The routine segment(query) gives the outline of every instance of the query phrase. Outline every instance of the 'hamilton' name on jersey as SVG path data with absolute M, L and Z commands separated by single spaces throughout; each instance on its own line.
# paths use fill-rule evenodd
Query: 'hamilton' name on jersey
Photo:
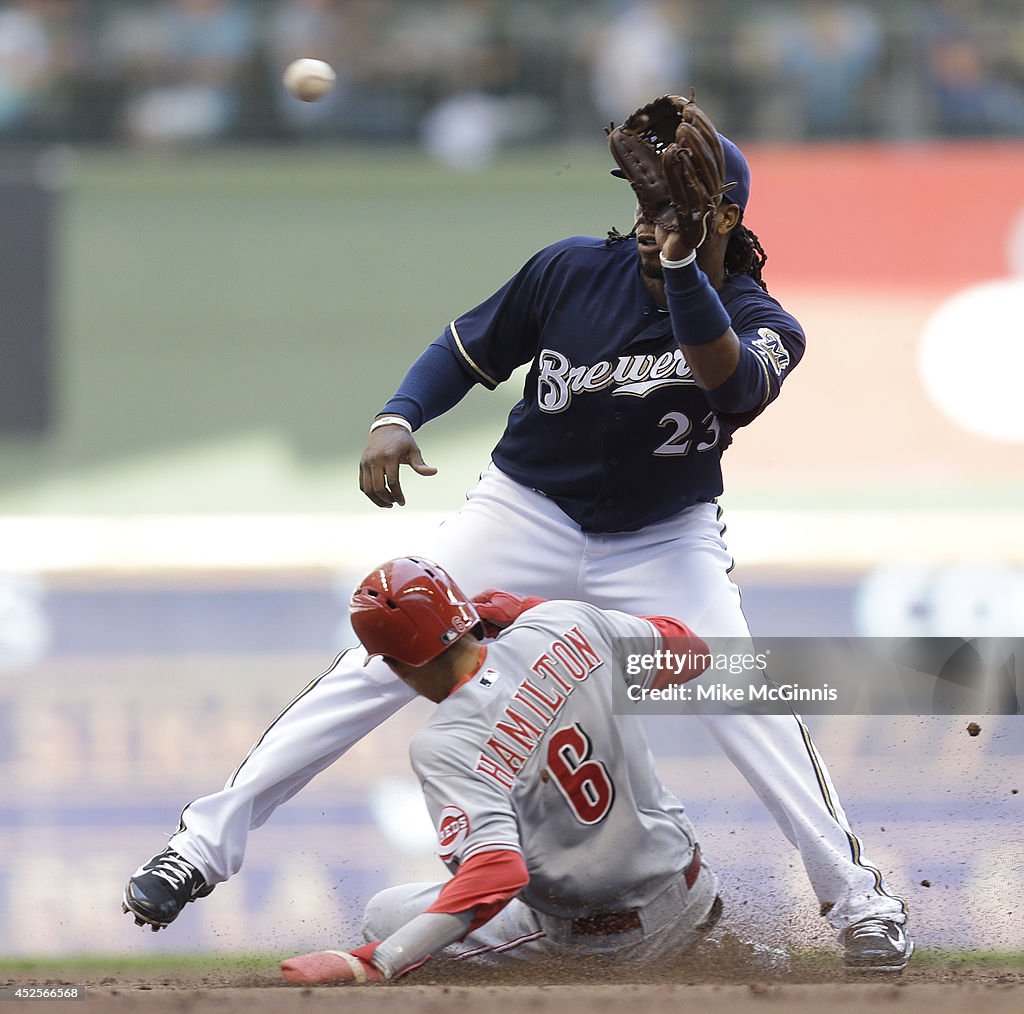
M 566 410 L 575 394 L 596 392 L 617 384 L 612 396 L 628 395 L 642 397 L 663 386 L 696 384 L 681 350 L 677 348 L 659 355 L 647 354 L 622 355 L 616 361 L 602 360 L 592 365 L 574 366 L 565 355 L 550 349 L 543 349 L 537 357 L 538 377 L 538 406 L 543 412 L 556 413 Z
M 578 626 L 574 626 L 551 644 L 529 667 L 543 683 L 527 676 L 504 710 L 476 763 L 476 770 L 506 790 L 512 791 L 518 773 L 570 696 L 604 661 Z

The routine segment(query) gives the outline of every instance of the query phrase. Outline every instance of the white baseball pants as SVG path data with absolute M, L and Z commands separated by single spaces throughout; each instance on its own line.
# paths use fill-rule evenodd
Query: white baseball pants
M 731 562 L 717 505 L 699 504 L 636 533 L 586 534 L 546 497 L 514 482 L 491 465 L 458 513 L 438 529 L 432 544 L 422 547 L 421 554 L 441 564 L 469 596 L 489 587 L 551 599 L 577 599 L 639 615 L 664 615 L 679 618 L 702 636 L 749 637 L 738 590 L 729 577 Z M 191 802 L 182 815 L 183 826 L 169 844 L 199 868 L 210 884 L 224 881 L 241 869 L 249 830 L 262 825 L 274 810 L 415 695 L 377 658 L 364 668 L 365 652 L 359 646 L 342 655 L 332 669 L 306 687 L 268 728 L 221 791 Z M 830 777 L 801 719 L 795 715 L 701 714 L 705 726 L 765 804 L 790 842 L 799 849 L 809 880 L 832 926 L 838 931 L 867 916 L 905 920 L 905 904 L 889 892 L 879 871 L 868 861 L 847 820 Z

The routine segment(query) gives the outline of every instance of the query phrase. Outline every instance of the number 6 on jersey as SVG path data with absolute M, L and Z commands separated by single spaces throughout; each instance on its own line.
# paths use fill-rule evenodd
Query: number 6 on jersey
M 592 743 L 578 722 L 557 731 L 550 737 L 547 753 L 547 767 L 576 818 L 583 824 L 592 825 L 600 822 L 610 811 L 615 796 L 614 787 L 604 763 L 591 759 Z

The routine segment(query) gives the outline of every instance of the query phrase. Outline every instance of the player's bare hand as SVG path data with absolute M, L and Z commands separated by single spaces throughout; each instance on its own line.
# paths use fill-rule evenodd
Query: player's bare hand
M 682 260 L 688 257 L 694 249 L 681 234 L 677 229 L 667 229 L 659 223 L 655 223 L 655 241 L 666 260 Z
M 407 465 L 419 474 L 426 476 L 437 474 L 437 469 L 426 464 L 414 436 L 400 425 L 387 425 L 371 432 L 361 458 L 359 472 L 359 488 L 375 505 L 385 508 L 390 508 L 395 505 L 404 506 L 406 501 L 400 483 L 400 466 Z

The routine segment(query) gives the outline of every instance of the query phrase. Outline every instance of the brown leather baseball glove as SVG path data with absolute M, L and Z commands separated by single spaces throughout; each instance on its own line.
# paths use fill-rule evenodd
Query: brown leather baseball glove
M 678 128 L 682 122 L 682 113 L 689 100 L 680 96 L 664 95 L 633 112 L 621 126 L 606 128 L 611 154 L 634 191 L 642 214 L 646 220 L 661 224 L 667 228 L 675 228 L 675 216 L 671 206 L 671 199 L 662 162 L 662 153 L 675 141 Z
M 611 153 L 635 192 L 643 217 L 667 230 L 677 232 L 690 248 L 698 248 L 707 235 L 707 222 L 720 203 L 722 195 L 732 186 L 724 183 L 724 156 L 717 131 L 712 121 L 697 105 L 693 91 L 690 98 L 666 95 L 636 110 L 621 126 L 609 129 L 608 136 Z

